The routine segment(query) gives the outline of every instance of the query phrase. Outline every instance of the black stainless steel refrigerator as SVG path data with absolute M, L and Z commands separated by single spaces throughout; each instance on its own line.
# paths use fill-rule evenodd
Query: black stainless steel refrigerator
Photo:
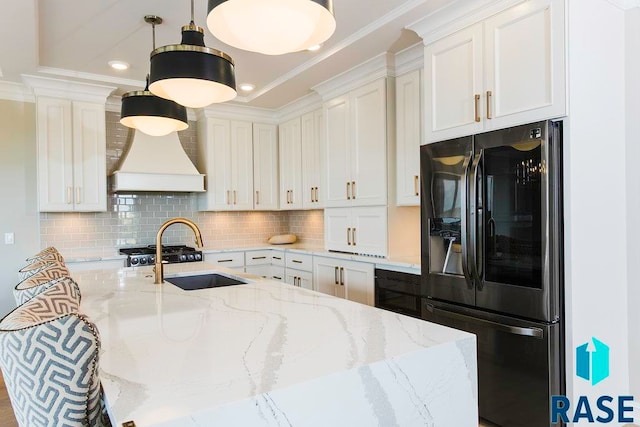
M 502 427 L 538 427 L 550 425 L 550 395 L 564 394 L 564 362 L 562 240 L 562 195 L 561 122 L 545 121 L 421 146 L 422 283 L 422 317 L 426 320 L 477 334 L 479 403 L 479 416 Z

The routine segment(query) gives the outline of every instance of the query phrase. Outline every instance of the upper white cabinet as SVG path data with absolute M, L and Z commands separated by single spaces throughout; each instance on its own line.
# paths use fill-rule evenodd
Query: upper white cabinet
M 400 206 L 420 206 L 419 196 L 420 162 L 420 146 L 422 142 L 422 70 L 417 69 L 396 78 L 396 169 L 397 197 L 396 204 Z
M 199 194 L 199 209 L 204 210 L 253 210 L 253 147 L 252 124 L 248 122 L 207 117 L 199 119 L 198 170 L 206 175 L 205 179 L 206 193 Z
M 253 123 L 253 157 L 254 167 L 253 172 L 254 210 L 276 210 L 279 208 L 278 201 L 278 195 L 279 191 L 278 182 L 278 152 L 277 131 L 275 125 Z
M 367 206 L 376 205 L 385 205 L 387 201 L 386 156 L 387 139 L 386 130 L 386 79 L 379 79 L 367 85 L 325 102 L 323 106 L 323 117 L 325 121 L 326 153 L 325 181 L 326 193 L 325 207 Z
M 324 124 L 322 110 L 320 109 L 306 114 L 301 117 L 302 169 L 302 200 L 303 208 L 308 209 L 317 209 L 324 207 L 324 187 L 322 183 L 325 156 L 324 151 Z
M 82 211 L 106 211 L 106 161 L 105 104 L 39 96 L 37 100 L 38 191 L 40 212 Z
M 564 52 L 565 41 L 564 24 L 564 0 L 531 0 L 519 4 L 478 23 L 439 40 L 425 47 L 425 141 L 430 142 L 566 115 L 566 76 Z
M 325 246 L 327 250 L 379 256 L 387 256 L 387 208 L 383 206 L 376 207 L 332 208 L 327 208 L 324 212 Z
M 280 147 L 279 151 L 280 167 L 280 208 L 286 210 L 301 209 L 303 205 L 302 200 L 302 163 L 301 119 L 298 117 L 284 123 L 279 126 L 279 141 Z

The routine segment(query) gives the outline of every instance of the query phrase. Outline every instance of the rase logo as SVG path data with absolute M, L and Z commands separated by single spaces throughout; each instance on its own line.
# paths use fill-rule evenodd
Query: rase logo
M 633 407 L 629 405 L 633 400 L 633 396 L 620 396 L 614 397 L 606 395 L 598 397 L 596 401 L 594 410 L 592 410 L 593 402 L 590 402 L 587 396 L 579 396 L 577 404 L 572 408 L 570 399 L 565 396 L 553 395 L 551 399 L 551 423 L 586 421 L 590 423 L 608 423 L 612 422 L 625 423 L 634 423 L 633 417 L 625 414 L 633 412 Z M 576 347 L 576 376 L 590 382 L 593 387 L 610 376 L 610 348 L 603 342 L 592 336 L 593 345 L 590 349 L 590 341 Z

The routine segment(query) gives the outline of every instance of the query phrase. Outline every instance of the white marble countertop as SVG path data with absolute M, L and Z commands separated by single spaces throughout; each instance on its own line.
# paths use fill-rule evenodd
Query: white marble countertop
M 354 425 L 398 425 L 477 426 L 477 398 L 475 337 L 467 333 L 346 300 L 202 263 L 166 265 L 165 277 L 217 271 L 224 274 L 249 278 L 249 284 L 194 291 L 184 291 L 169 283 L 154 285 L 150 267 L 86 271 L 73 274 L 82 292 L 81 309 L 94 320 L 101 334 L 100 375 L 114 426 L 133 419 L 137 426 L 293 425 L 299 426 Z

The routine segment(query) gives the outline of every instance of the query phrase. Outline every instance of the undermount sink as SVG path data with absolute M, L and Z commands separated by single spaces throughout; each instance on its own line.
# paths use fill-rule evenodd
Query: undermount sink
M 202 275 L 184 276 L 178 277 L 164 278 L 164 280 L 184 290 L 196 290 L 243 284 L 248 283 L 243 281 L 218 274 L 204 274 Z

